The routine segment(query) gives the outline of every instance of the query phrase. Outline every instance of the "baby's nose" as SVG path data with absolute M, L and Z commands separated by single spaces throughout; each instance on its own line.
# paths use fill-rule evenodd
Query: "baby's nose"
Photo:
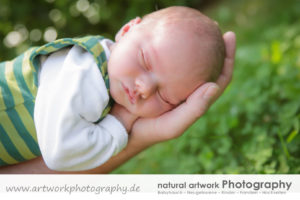
M 154 81 L 150 79 L 146 80 L 148 79 L 137 79 L 136 82 L 136 89 L 137 93 L 142 97 L 140 98 L 146 99 L 152 95 L 155 91 L 157 86 L 156 85 Z

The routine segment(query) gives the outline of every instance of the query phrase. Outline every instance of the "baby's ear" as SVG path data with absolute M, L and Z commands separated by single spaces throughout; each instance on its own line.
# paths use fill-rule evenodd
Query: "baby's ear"
M 118 32 L 115 37 L 115 42 L 118 42 L 130 29 L 141 22 L 141 18 L 139 17 L 135 17 L 137 18 L 133 19 L 124 25 L 122 27 Z

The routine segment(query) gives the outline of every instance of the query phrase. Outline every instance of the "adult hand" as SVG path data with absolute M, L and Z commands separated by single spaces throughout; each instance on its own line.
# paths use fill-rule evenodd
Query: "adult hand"
M 143 146 L 149 146 L 153 144 L 175 138 L 181 136 L 188 127 L 190 126 L 205 113 L 213 102 L 222 94 L 232 78 L 236 44 L 236 38 L 234 32 L 226 32 L 223 36 L 226 54 L 224 62 L 223 70 L 216 83 L 207 83 L 202 85 L 189 96 L 186 101 L 174 109 L 156 118 L 141 118 L 136 121 L 133 126 L 130 138 L 130 142 L 138 147 L 143 148 Z

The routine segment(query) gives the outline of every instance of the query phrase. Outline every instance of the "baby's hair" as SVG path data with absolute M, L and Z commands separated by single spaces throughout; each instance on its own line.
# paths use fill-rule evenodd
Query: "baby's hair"
M 204 39 L 208 44 L 206 50 L 208 50 L 211 56 L 211 65 L 212 69 L 207 81 L 216 81 L 220 74 L 222 70 L 223 65 L 225 56 L 225 48 L 223 39 L 222 34 L 219 28 L 217 23 L 201 13 L 201 12 L 195 9 L 187 7 L 177 6 L 173 6 L 153 12 L 144 16 L 142 19 L 142 24 L 149 24 L 149 23 L 155 27 L 163 27 L 175 25 L 176 26 L 180 26 L 184 31 L 184 27 L 188 26 L 188 31 L 194 33 L 196 37 Z

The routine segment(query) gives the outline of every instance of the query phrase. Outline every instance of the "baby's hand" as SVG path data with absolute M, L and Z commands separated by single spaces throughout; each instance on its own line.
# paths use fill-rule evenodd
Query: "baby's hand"
M 129 111 L 122 106 L 116 103 L 115 103 L 112 108 L 110 112 L 110 114 L 114 116 L 123 124 L 129 134 L 131 131 L 131 129 L 133 124 L 136 120 L 138 117 L 129 112 Z

